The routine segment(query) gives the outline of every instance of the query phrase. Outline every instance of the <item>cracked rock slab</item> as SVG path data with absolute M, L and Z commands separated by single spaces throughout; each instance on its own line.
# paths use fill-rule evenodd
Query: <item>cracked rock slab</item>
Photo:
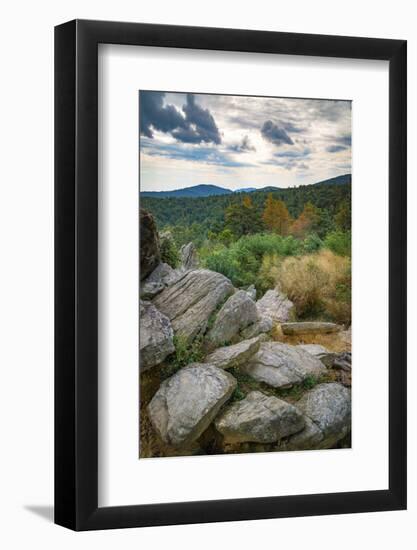
M 218 313 L 213 326 L 208 335 L 208 339 L 212 344 L 219 345 L 231 341 L 234 337 L 238 335 L 241 330 L 258 321 L 258 314 L 255 302 L 252 300 L 244 290 L 239 290 L 230 297 L 223 306 Z
M 180 370 L 170 378 L 164 381 L 148 405 L 148 413 L 153 426 L 164 442 L 177 447 L 186 446 L 193 442 L 206 430 L 217 414 L 224 403 L 229 399 L 237 384 L 235 378 L 229 373 L 212 365 L 195 363 Z
M 296 407 L 274 396 L 268 396 L 258 391 L 252 391 L 244 399 L 231 405 L 215 422 L 216 428 L 224 437 L 226 443 L 254 442 L 263 443 L 272 443 L 304 429 L 305 421 L 303 415 Z
M 210 317 L 219 305 L 233 292 L 234 288 L 231 282 L 221 274 L 210 270 L 198 269 L 187 273 L 156 296 L 153 301 L 154 305 L 165 315 L 169 318 L 175 333 L 182 336 L 187 342 L 191 342 L 195 337 L 205 332 Z
M 173 340 L 173 331 L 169 319 L 155 308 L 151 302 L 144 301 L 140 301 L 140 347 L 140 367 L 141 371 L 147 370 L 161 363 L 167 356 L 175 351 Z
M 260 337 L 256 337 L 251 339 L 242 341 L 237 344 L 219 348 L 205 358 L 204 362 L 225 369 L 239 366 L 244 363 L 254 355 L 259 350 L 260 344 Z
M 285 335 L 317 334 L 324 334 L 333 333 L 341 331 L 342 327 L 334 323 L 329 322 L 311 321 L 307 321 L 305 322 L 290 322 L 281 324 L 281 329 Z
M 297 406 L 306 416 L 310 418 L 323 434 L 323 439 L 320 444 L 319 448 L 324 448 L 332 446 L 339 440 L 346 436 L 351 431 L 351 391 L 339 383 L 328 383 L 326 384 L 320 384 L 308 392 L 297 402 Z
M 257 307 L 260 317 L 269 317 L 274 322 L 282 323 L 288 321 L 293 317 L 295 309 L 294 308 L 294 304 L 284 295 L 275 289 L 273 290 L 268 290 L 261 299 L 256 302 Z
M 259 351 L 251 358 L 249 362 L 242 366 L 241 370 L 259 382 L 263 382 L 275 388 L 282 388 L 289 387 L 294 384 L 302 383 L 307 377 L 312 376 L 317 377 L 326 372 L 326 368 L 321 361 L 304 350 L 294 346 L 277 342 L 265 342 L 260 345 Z

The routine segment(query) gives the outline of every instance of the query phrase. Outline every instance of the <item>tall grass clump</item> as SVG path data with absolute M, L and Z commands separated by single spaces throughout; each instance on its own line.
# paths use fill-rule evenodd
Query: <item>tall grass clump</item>
M 348 325 L 351 321 L 351 265 L 350 258 L 338 255 L 330 250 L 324 249 L 317 253 L 283 259 L 274 266 L 273 274 L 277 285 L 294 303 L 298 317 L 306 319 L 320 317 Z

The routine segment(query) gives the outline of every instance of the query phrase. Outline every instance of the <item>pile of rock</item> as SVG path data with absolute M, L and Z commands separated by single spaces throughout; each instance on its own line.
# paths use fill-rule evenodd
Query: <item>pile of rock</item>
M 309 345 L 291 345 L 270 341 L 268 335 L 276 322 L 292 334 L 309 329 L 306 324 L 290 322 L 294 319 L 294 305 L 277 290 L 270 290 L 257 302 L 255 288 L 239 290 L 222 274 L 199 267 L 197 254 L 192 242 L 181 249 L 182 266 L 175 269 L 161 262 L 158 253 L 158 237 L 152 216 L 141 210 L 141 240 L 140 367 L 142 373 L 160 365 L 175 351 L 174 334 L 189 346 L 196 338 L 204 342 L 205 356 L 201 362 L 190 364 L 162 382 L 147 406 L 147 414 L 158 437 L 167 445 L 181 449 L 195 443 L 210 426 L 227 445 L 257 443 L 269 445 L 270 449 L 286 450 L 327 448 L 333 446 L 350 432 L 350 390 L 338 383 L 319 384 L 293 405 L 263 389 L 282 390 L 303 383 L 310 378 L 318 379 L 332 368 L 349 369 L 350 355 L 333 354 L 321 346 Z M 238 381 L 227 369 L 235 369 L 258 384 L 261 391 L 251 391 L 239 401 L 232 399 Z M 322 331 L 335 330 L 328 322 Z M 142 235 L 146 235 L 146 246 L 142 245 Z

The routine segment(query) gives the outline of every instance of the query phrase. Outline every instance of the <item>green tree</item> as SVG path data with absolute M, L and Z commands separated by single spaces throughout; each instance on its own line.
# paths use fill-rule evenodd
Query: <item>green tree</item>
M 226 225 L 226 229 L 229 229 L 232 233 L 238 237 L 262 231 L 263 227 L 261 219 L 254 207 L 249 197 L 245 197 L 244 201 L 240 203 L 232 203 L 226 210 L 225 217 Z

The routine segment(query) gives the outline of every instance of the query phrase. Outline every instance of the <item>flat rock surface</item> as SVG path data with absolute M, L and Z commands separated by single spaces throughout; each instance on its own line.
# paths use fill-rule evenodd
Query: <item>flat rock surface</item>
M 305 427 L 299 432 L 280 442 L 279 445 L 278 450 L 287 451 L 312 450 L 321 448 L 321 444 L 324 440 L 324 436 L 322 432 L 314 422 L 309 417 L 305 416 L 304 418 L 305 422 Z
M 257 307 L 260 317 L 265 316 L 269 317 L 274 322 L 282 323 L 290 320 L 294 314 L 294 304 L 284 295 L 277 290 L 268 290 L 261 299 L 256 302 Z
M 241 331 L 240 335 L 245 339 L 252 338 L 261 334 L 265 334 L 271 331 L 273 327 L 273 322 L 271 318 L 267 316 L 262 316 L 258 321 L 250 325 Z
M 294 384 L 301 383 L 309 376 L 319 376 L 326 372 L 326 368 L 321 361 L 306 351 L 294 346 L 277 342 L 265 342 L 260 345 L 259 351 L 246 364 L 241 367 L 242 371 L 246 373 L 256 380 L 277 388 L 288 387 Z
M 218 345 L 231 341 L 241 330 L 258 321 L 258 314 L 256 304 L 248 295 L 245 290 L 239 290 L 232 295 L 226 302 L 220 310 L 208 335 L 208 340 L 212 343 Z
M 321 334 L 338 332 L 342 330 L 341 326 L 334 323 L 326 322 L 313 321 L 309 322 L 289 322 L 281 324 L 281 329 L 285 335 L 296 335 L 300 334 L 323 333 Z
M 321 443 L 321 448 L 332 445 L 344 437 L 350 432 L 351 426 L 351 391 L 339 383 L 329 383 L 327 384 L 320 384 L 310 391 L 305 394 L 297 403 L 297 407 L 307 416 L 313 421 L 323 434 L 323 440 Z
M 328 368 L 332 367 L 334 359 L 336 354 L 330 351 L 323 346 L 316 344 L 298 344 L 297 347 L 306 351 L 312 355 L 317 358 Z
M 174 446 L 185 446 L 196 440 L 211 423 L 221 407 L 230 397 L 236 386 L 236 379 L 229 373 L 212 365 L 194 363 L 180 370 L 170 378 L 164 381 L 148 405 L 148 413 L 153 426 L 164 442 Z
M 175 333 L 183 336 L 188 342 L 193 340 L 196 336 L 205 332 L 209 318 L 216 309 L 233 291 L 233 285 L 228 279 L 219 273 L 203 269 L 199 269 L 184 274 L 181 278 L 165 289 L 154 298 L 153 303 L 160 311 L 170 319 Z
M 248 442 L 271 443 L 298 432 L 304 428 L 305 423 L 302 413 L 294 406 L 274 396 L 268 396 L 258 391 L 252 391 L 244 399 L 231 405 L 215 421 L 216 428 L 224 437 L 226 443 Z
M 204 362 L 225 369 L 238 366 L 244 363 L 254 355 L 259 350 L 260 344 L 260 337 L 256 337 L 251 339 L 242 341 L 237 344 L 219 348 L 205 358 Z
M 142 371 L 148 370 L 152 367 L 161 363 L 167 356 L 175 351 L 173 340 L 173 330 L 170 322 L 168 318 L 160 312 L 157 309 L 152 303 L 145 301 L 140 301 L 140 367 Z

